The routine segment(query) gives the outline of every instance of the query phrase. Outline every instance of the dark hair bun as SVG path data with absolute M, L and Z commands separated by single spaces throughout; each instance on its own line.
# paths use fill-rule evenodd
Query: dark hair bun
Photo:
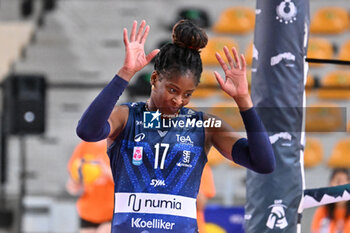
M 187 48 L 195 50 L 198 50 L 203 48 L 207 45 L 208 39 L 206 32 L 202 29 L 193 23 L 189 20 L 180 20 L 174 25 L 172 33 L 173 43 L 178 46 L 180 47 Z

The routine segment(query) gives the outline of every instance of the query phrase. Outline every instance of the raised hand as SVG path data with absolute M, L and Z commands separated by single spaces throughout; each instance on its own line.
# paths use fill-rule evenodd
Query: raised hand
M 150 28 L 146 23 L 144 19 L 140 25 L 137 31 L 137 21 L 134 21 L 130 35 L 130 40 L 128 37 L 128 32 L 126 28 L 124 28 L 123 33 L 123 39 L 125 47 L 125 55 L 124 64 L 118 74 L 122 77 L 128 81 L 132 78 L 133 75 L 144 67 L 156 56 L 159 51 L 159 49 L 154 50 L 147 55 L 145 54 L 144 47 Z
M 223 49 L 225 54 L 228 61 L 227 65 L 218 52 L 215 55 L 225 74 L 226 79 L 224 81 L 219 73 L 215 71 L 214 74 L 216 78 L 222 89 L 236 101 L 239 107 L 248 108 L 252 107 L 252 104 L 248 89 L 248 83 L 246 75 L 246 61 L 242 53 L 239 60 L 238 54 L 236 48 L 232 47 L 232 51 L 234 59 L 232 57 L 228 49 L 225 45 Z

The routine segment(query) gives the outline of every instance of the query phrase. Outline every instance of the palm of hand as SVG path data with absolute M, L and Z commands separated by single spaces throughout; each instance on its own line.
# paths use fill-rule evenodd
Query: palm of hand
M 224 50 L 225 54 L 228 61 L 228 66 L 218 52 L 216 53 L 216 57 L 220 64 L 225 74 L 226 79 L 224 80 L 218 72 L 214 72 L 215 76 L 221 87 L 227 94 L 234 98 L 238 98 L 249 94 L 248 89 L 248 84 L 246 76 L 246 63 L 243 55 L 242 54 L 239 61 L 238 54 L 235 48 L 231 48 L 234 56 L 234 61 L 228 49 L 225 45 Z
M 156 56 L 159 51 L 159 49 L 154 50 L 147 55 L 145 54 L 144 47 L 150 28 L 149 26 L 146 26 L 146 22 L 143 20 L 140 25 L 139 29 L 137 31 L 137 21 L 134 21 L 132 29 L 130 34 L 130 38 L 128 38 L 128 33 L 125 27 L 123 33 L 123 38 L 125 46 L 125 56 L 123 69 L 132 75 L 131 76 L 140 70 L 145 66 Z
M 137 42 L 131 42 L 127 48 L 126 49 L 126 55 L 125 59 L 124 66 L 135 72 L 139 71 L 140 70 L 149 63 L 147 60 L 143 45 Z
M 223 90 L 228 94 L 233 97 L 236 96 L 236 97 L 243 96 L 248 94 L 248 85 L 246 77 L 246 70 L 232 69 L 225 72 L 225 75 L 226 79 L 222 87 Z

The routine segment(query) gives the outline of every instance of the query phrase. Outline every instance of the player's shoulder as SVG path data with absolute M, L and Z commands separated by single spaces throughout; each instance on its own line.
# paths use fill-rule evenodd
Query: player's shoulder
M 120 106 L 122 106 L 126 107 L 130 110 L 135 111 L 141 111 L 143 110 L 145 106 L 145 102 L 127 102 L 129 103 L 125 103 Z
M 194 108 L 183 107 L 182 112 L 182 114 L 187 116 L 188 117 L 195 117 L 199 115 L 203 115 L 203 112 L 193 109 Z

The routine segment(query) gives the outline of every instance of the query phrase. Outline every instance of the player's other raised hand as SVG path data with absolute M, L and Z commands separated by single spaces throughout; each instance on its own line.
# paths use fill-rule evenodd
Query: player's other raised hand
M 137 30 L 137 22 L 136 19 L 133 23 L 132 29 L 129 38 L 128 36 L 128 32 L 126 28 L 124 28 L 123 33 L 123 39 L 125 47 L 125 57 L 123 66 L 117 74 L 128 81 L 135 75 L 135 73 L 139 71 L 144 67 L 156 56 L 160 49 L 155 49 L 146 55 L 145 52 L 144 47 L 150 28 L 149 24 L 146 27 L 146 22 L 144 19 Z

